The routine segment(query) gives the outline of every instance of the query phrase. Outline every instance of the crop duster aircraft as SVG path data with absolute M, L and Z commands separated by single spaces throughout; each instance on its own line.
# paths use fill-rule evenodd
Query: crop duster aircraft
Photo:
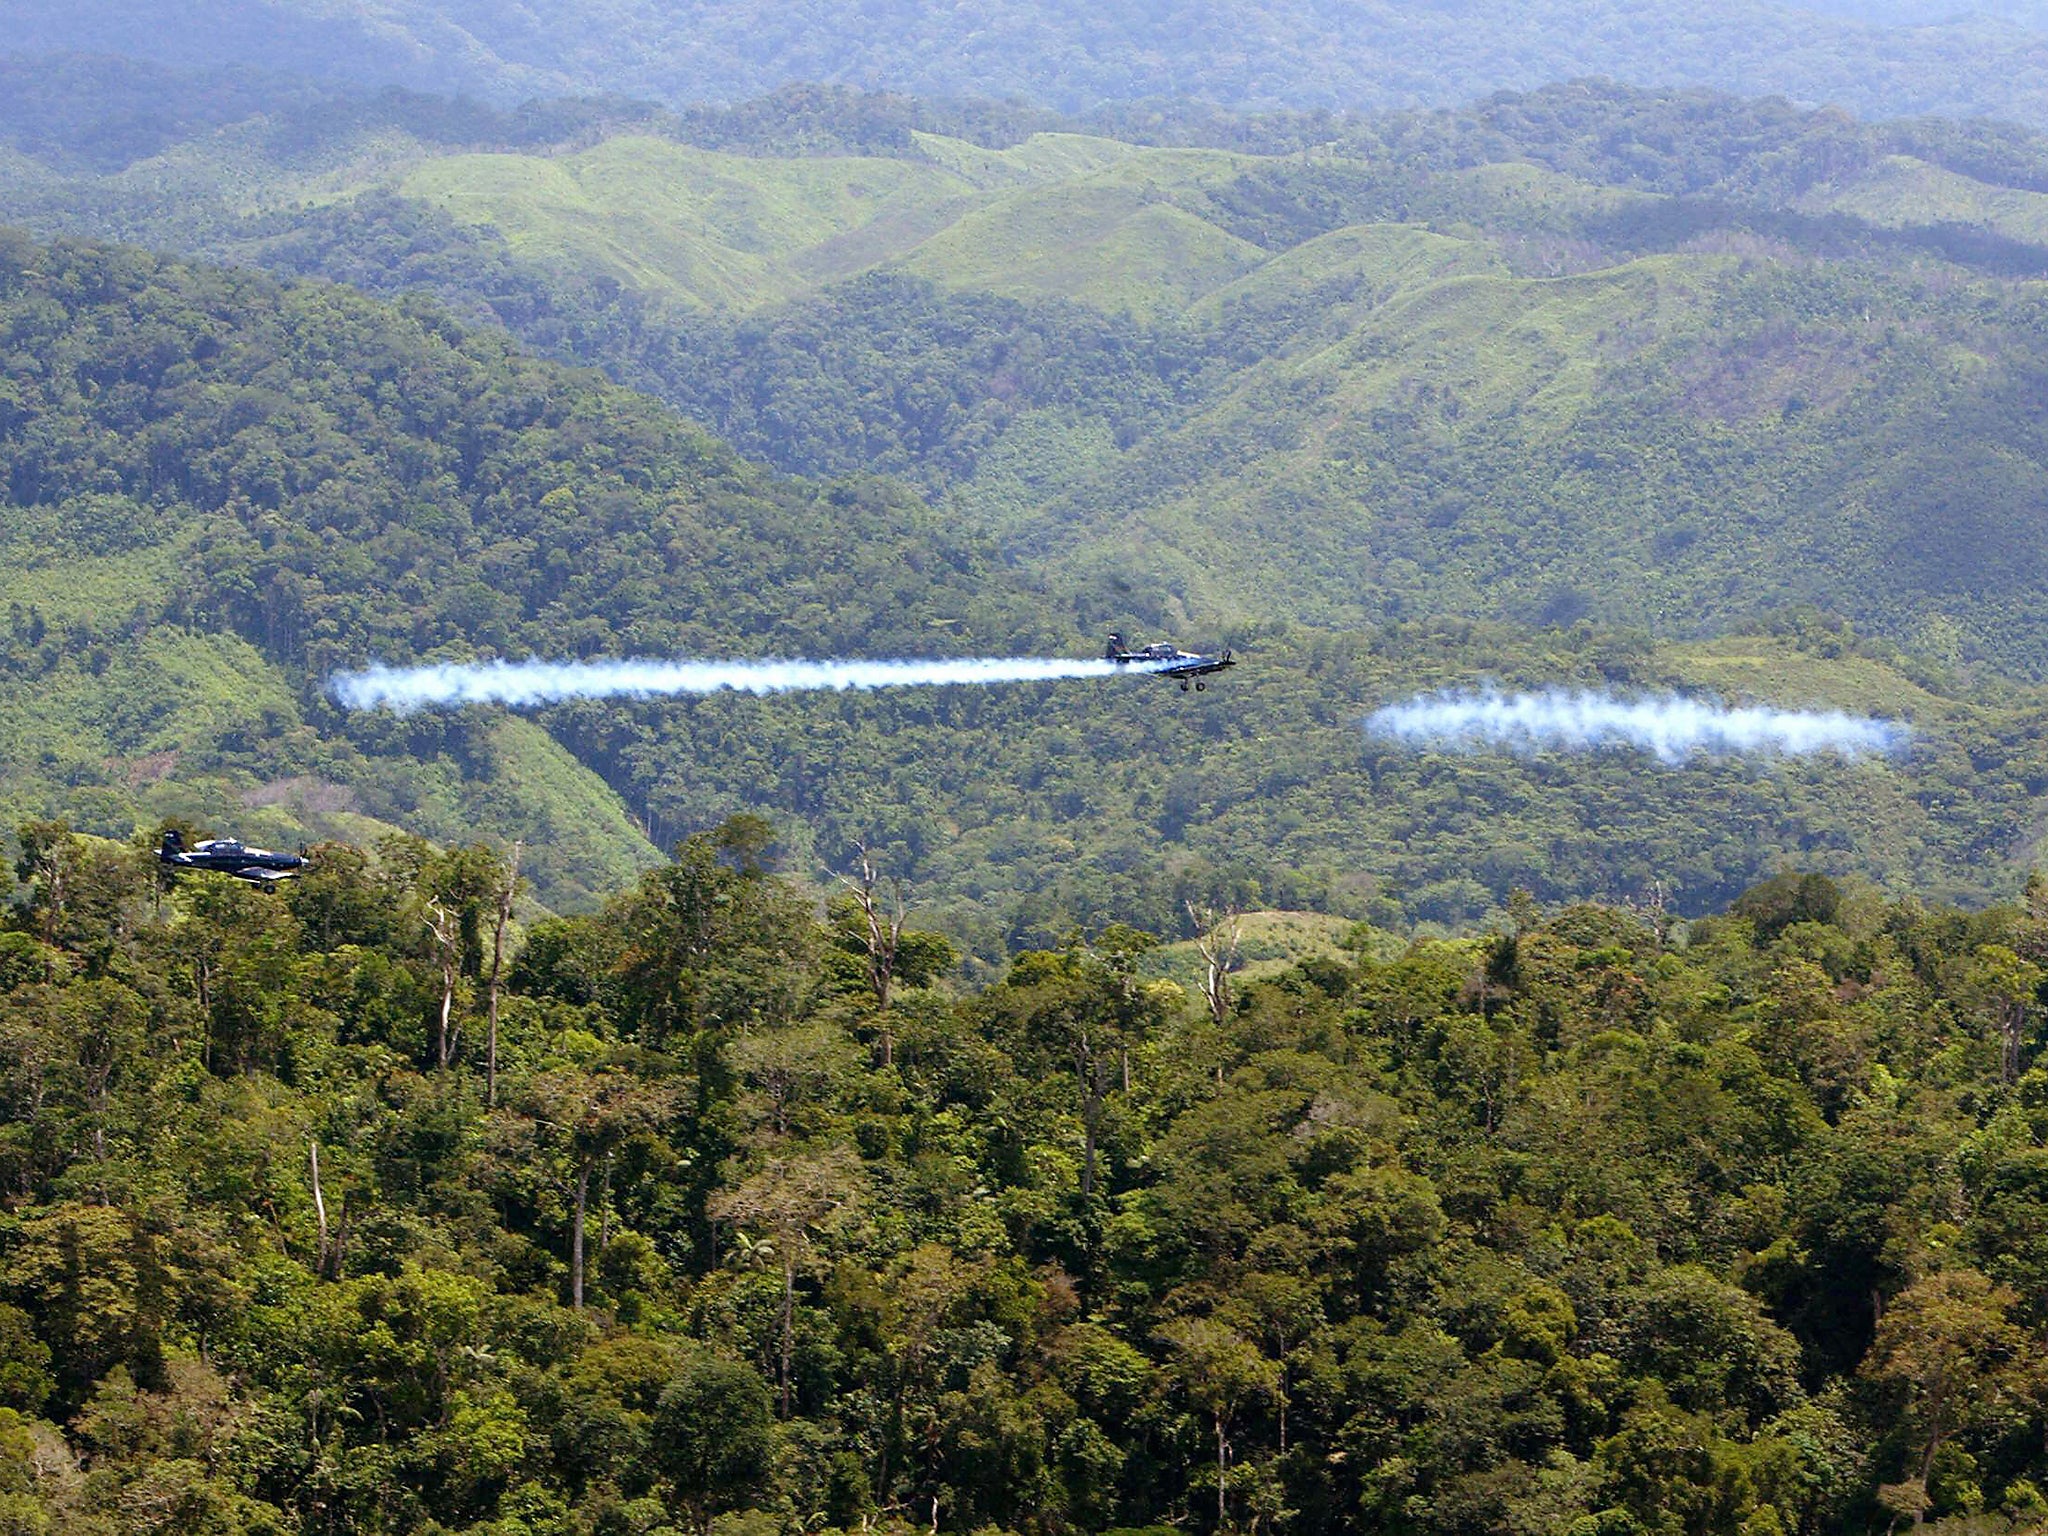
M 1128 649 L 1122 634 L 1111 633 L 1104 658 L 1119 665 L 1139 665 L 1155 674 L 1179 680 L 1181 691 L 1188 691 L 1191 684 L 1197 691 L 1206 689 L 1205 677 L 1236 665 L 1228 648 L 1219 654 L 1202 654 L 1183 651 L 1166 642 L 1153 643 L 1136 650 Z
M 264 888 L 299 875 L 307 863 L 306 856 L 281 853 L 248 846 L 233 838 L 202 840 L 187 850 L 181 833 L 174 829 L 165 830 L 158 855 L 161 864 L 173 870 L 202 870 L 222 873 Z

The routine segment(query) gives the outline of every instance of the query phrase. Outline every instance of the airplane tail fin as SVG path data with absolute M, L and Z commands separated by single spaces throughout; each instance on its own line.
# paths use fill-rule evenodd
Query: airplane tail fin
M 168 861 L 184 851 L 182 835 L 176 828 L 164 829 L 159 852 L 159 859 Z
M 1122 634 L 1113 632 L 1109 636 L 1104 658 L 1113 661 L 1120 659 L 1126 650 L 1126 642 Z

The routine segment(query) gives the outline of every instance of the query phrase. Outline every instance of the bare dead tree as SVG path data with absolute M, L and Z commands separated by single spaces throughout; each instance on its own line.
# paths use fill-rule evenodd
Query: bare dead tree
M 497 1057 L 500 997 L 505 938 L 519 881 L 519 864 L 523 845 L 515 840 L 498 890 L 492 959 L 488 982 L 487 1105 L 495 1109 L 497 1101 Z
M 900 879 L 889 880 L 886 908 L 881 893 L 882 882 L 877 867 L 864 844 L 856 844 L 860 856 L 858 874 L 839 877 L 851 893 L 864 922 L 865 978 L 882 1018 L 881 1031 L 882 1064 L 889 1067 L 893 1060 L 893 1039 L 886 1018 L 896 967 L 897 957 L 907 910 L 907 889 Z
M 329 1231 L 326 1208 L 322 1189 L 317 1139 L 311 1139 L 309 1145 L 311 1190 L 318 1224 L 318 1242 L 315 1271 L 316 1275 L 325 1275 L 327 1268 L 329 1245 Z
M 1242 913 L 1234 904 L 1220 910 L 1188 900 L 1185 907 L 1197 930 L 1195 942 L 1205 965 L 1203 992 L 1213 1022 L 1220 1028 L 1226 1021 L 1232 1000 L 1230 976 L 1240 965 Z
M 448 1067 L 457 1044 L 459 1026 L 451 1033 L 451 1019 L 458 980 L 461 951 L 461 931 L 459 918 L 436 900 L 427 902 L 426 924 L 434 941 L 436 956 L 442 975 L 443 993 L 439 1011 L 436 1038 L 437 1064 L 443 1071 Z
M 211 1072 L 211 1053 L 213 1028 L 212 997 L 213 964 L 211 955 L 203 951 L 193 957 L 195 995 L 203 1031 L 202 1046 L 202 1067 Z

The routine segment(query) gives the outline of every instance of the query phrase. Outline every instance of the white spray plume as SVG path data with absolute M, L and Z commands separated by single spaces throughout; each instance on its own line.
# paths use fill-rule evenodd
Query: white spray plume
M 1763 706 L 1733 706 L 1674 694 L 1626 700 L 1609 693 L 1552 688 L 1529 694 L 1504 695 L 1492 690 L 1439 693 L 1384 707 L 1367 718 L 1367 733 L 1415 746 L 1467 750 L 1483 749 L 1584 751 L 1611 744 L 1635 747 L 1670 765 L 1701 754 L 1803 755 L 1830 751 L 1846 756 L 1893 752 L 1903 747 L 1910 733 L 1901 723 L 1831 711 L 1786 711 Z
M 715 661 L 639 659 L 586 662 L 506 661 L 393 668 L 380 665 L 332 676 L 329 687 L 335 699 L 348 709 L 389 708 L 398 713 L 476 703 L 536 706 L 572 699 L 666 696 L 734 691 L 762 694 L 798 690 L 876 689 L 885 687 L 1012 683 L 1106 677 L 1130 670 L 1153 671 L 1142 663 L 1120 665 L 1107 660 L 1017 657 L 866 661 L 847 660 Z

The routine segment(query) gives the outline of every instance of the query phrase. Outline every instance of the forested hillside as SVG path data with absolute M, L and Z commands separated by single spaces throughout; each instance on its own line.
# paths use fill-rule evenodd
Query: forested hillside
M 388 292 L 424 287 L 467 318 L 504 324 L 529 345 L 660 394 L 745 450 L 799 474 L 878 470 L 912 479 L 1014 559 L 1159 624 L 1238 625 L 1275 616 L 1340 627 L 1441 614 L 1542 625 L 1586 617 L 1696 635 L 1811 602 L 1938 658 L 1982 656 L 2025 676 L 2043 670 L 2039 287 L 2048 259 L 2048 146 L 2025 132 L 1924 121 L 1868 124 L 1768 103 L 1578 86 L 1495 100 L 1466 112 L 1231 120 L 1191 111 L 1077 128 L 1039 115 L 807 92 L 733 111 L 619 125 L 595 106 L 505 117 L 396 97 L 328 137 L 269 116 L 102 175 L 63 171 L 61 145 L 22 160 L 0 204 L 37 227 L 125 235 Z
M 535 872 L 550 900 L 573 902 L 655 856 L 608 789 L 543 733 L 511 719 L 344 720 L 323 695 L 330 669 L 371 659 L 539 650 L 554 655 L 782 650 L 895 652 L 935 646 L 968 617 L 989 642 L 1033 632 L 1021 593 L 975 545 L 884 484 L 825 491 L 766 476 L 647 400 L 462 333 L 432 310 L 387 308 L 331 285 L 284 287 L 255 274 L 178 266 L 132 251 L 82 245 L 46 247 L 0 235 L 0 444 L 8 472 L 0 515 L 0 592 L 9 606 L 0 736 L 11 808 L 60 810 L 104 831 L 129 825 L 138 806 L 273 828 L 348 831 L 355 814 L 445 837 L 479 826 L 539 843 Z
M 268 839 L 484 828 L 530 841 L 542 898 L 573 908 L 685 833 L 742 808 L 770 813 L 799 866 L 840 871 L 864 843 L 932 900 L 980 957 L 1120 917 L 1175 930 L 1190 897 L 1462 924 L 1513 889 L 1724 903 L 1786 856 L 1957 897 L 2016 889 L 2040 827 L 2039 697 L 1991 675 L 2043 670 L 2037 231 L 2048 153 L 2027 133 L 1926 122 L 1874 124 L 1731 99 L 1573 87 L 1447 113 L 1237 120 L 1191 110 L 1083 126 L 1038 113 L 806 91 L 724 112 L 574 103 L 509 113 L 410 96 L 346 103 L 164 89 L 162 122 L 118 123 L 78 76 L 69 114 L 17 112 L 6 206 L 44 227 L 108 229 L 437 304 L 670 399 L 751 454 L 804 474 L 899 476 L 938 503 L 865 479 L 828 489 L 770 481 L 633 398 L 535 364 L 411 299 L 396 313 L 346 296 L 72 248 L 18 262 L 11 655 L 9 806 L 114 833 L 170 811 Z M 333 664 L 476 653 L 927 654 L 1029 647 L 1073 654 L 1137 625 L 1240 646 L 1253 669 L 1193 716 L 1145 690 L 1019 688 L 1005 693 L 572 706 L 533 721 L 486 714 L 394 725 L 335 716 L 319 686 Z M 1391 696 L 1473 679 L 1682 687 L 1906 717 L 1923 731 L 1902 762 L 1642 772 L 1640 761 L 1417 758 L 1364 743 L 1357 722 Z M 418 372 L 455 403 L 409 410 L 380 380 Z M 331 476 L 379 511 L 343 540 Z M 556 536 L 578 540 L 573 580 L 539 559 Z M 673 551 L 683 534 L 721 552 L 692 570 Z M 290 343 L 214 348 L 223 325 Z M 496 401 L 563 401 L 561 426 Z M 328 463 L 329 422 L 363 422 Z
M 1639 636 L 1418 625 L 1348 638 L 1274 626 L 1237 632 L 1254 672 L 1194 709 L 1141 681 L 863 696 L 562 705 L 532 723 L 493 711 L 407 718 L 339 713 L 324 692 L 330 670 L 366 660 L 539 655 L 930 654 L 1086 647 L 1119 613 L 1076 594 L 1047 603 L 948 521 L 880 482 L 790 483 L 753 470 L 644 399 L 518 356 L 424 311 L 101 247 L 12 242 L 0 278 L 8 359 L 4 737 L 11 806 L 121 837 L 140 819 L 173 814 L 275 840 L 399 827 L 450 839 L 477 828 L 528 841 L 542 899 L 572 908 L 683 833 L 745 808 L 774 814 L 793 858 L 843 870 L 863 843 L 931 897 L 952 896 L 962 938 L 981 954 L 1121 916 L 1172 929 L 1189 900 L 1329 908 L 1456 923 L 1485 912 L 1512 887 L 1667 895 L 1689 909 L 1731 896 L 1796 847 L 1833 869 L 1982 892 L 2015 882 L 2048 781 L 2035 740 L 2042 701 L 2028 692 L 1972 697 L 1817 620 L 1725 645 L 1653 649 Z M 1421 757 L 1368 744 L 1357 727 L 1373 702 L 1473 677 L 1672 684 L 1903 714 L 1928 729 L 1908 760 L 1652 771 L 1625 752 L 1577 762 Z
M 1240 108 L 1449 105 L 1492 91 L 1599 74 L 1636 84 L 1700 86 L 1834 103 L 1867 113 L 1937 112 L 2048 121 L 2048 18 L 2038 0 L 1998 0 L 1960 10 L 1919 0 L 1881 5 L 1742 0 L 1647 6 L 1600 0 L 1457 0 L 1362 9 L 1325 0 L 1248 0 L 1191 11 L 1150 0 L 987 2 L 968 10 L 916 0 L 765 6 L 758 0 L 608 0 L 603 4 L 541 0 L 511 8 L 475 0 L 185 0 L 141 9 L 120 0 L 16 0 L 5 47 L 21 54 L 114 53 L 167 64 L 206 67 L 228 62 L 361 85 L 393 84 L 509 100 L 577 91 L 620 91 L 672 103 L 741 99 L 799 80 L 938 95 L 1019 98 L 1072 111 L 1107 102 L 1180 97 Z
M 2046 1514 L 2041 1021 L 2048 897 L 1968 915 L 1786 874 L 1711 919 L 1518 899 L 1498 934 L 1404 946 L 1374 932 L 1270 978 L 1191 994 L 1156 975 L 1149 937 L 1125 925 L 1010 959 L 993 986 L 956 995 L 945 941 L 911 928 L 885 943 L 849 895 L 827 912 L 761 866 L 767 827 L 744 818 L 689 842 L 594 914 L 502 934 L 511 870 L 488 850 L 322 846 L 309 876 L 276 898 L 203 874 L 161 891 L 148 852 L 22 827 L 19 890 L 0 940 L 0 1517 L 15 1532 L 74 1533 L 463 1531 L 502 1536 L 808 1531 L 1606 1533 L 1867 1532 L 1925 1516 L 1960 1536 L 2035 1529 Z

